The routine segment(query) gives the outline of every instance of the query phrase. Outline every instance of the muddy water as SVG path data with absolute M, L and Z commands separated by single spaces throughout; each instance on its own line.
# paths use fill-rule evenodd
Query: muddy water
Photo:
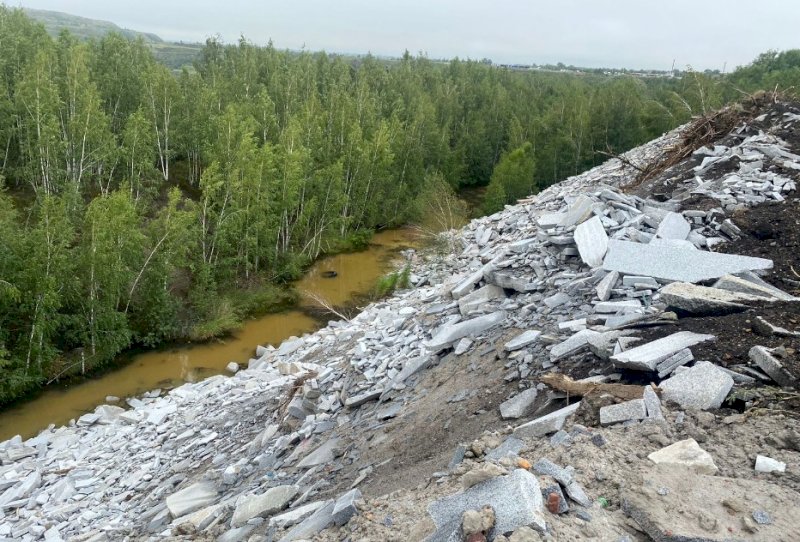
M 51 424 L 62 425 L 103 403 L 108 395 L 124 398 L 137 395 L 149 390 L 172 387 L 188 381 L 196 381 L 212 375 L 224 373 L 226 365 L 233 360 L 243 365 L 253 355 L 256 345 L 277 345 L 289 337 L 316 330 L 323 324 L 303 311 L 303 307 L 319 306 L 319 298 L 334 306 L 340 306 L 369 291 L 377 279 L 388 271 L 392 260 L 401 248 L 415 245 L 413 232 L 404 228 L 377 233 L 373 238 L 370 247 L 363 252 L 335 255 L 316 262 L 304 277 L 295 284 L 299 292 L 311 292 L 318 299 L 304 298 L 299 309 L 271 314 L 247 322 L 239 332 L 222 340 L 204 344 L 180 346 L 133 355 L 124 366 L 105 375 L 65 389 L 49 388 L 34 399 L 0 413 L 0 442 L 20 433 L 25 439 Z M 336 272 L 336 277 L 326 279 L 325 272 Z

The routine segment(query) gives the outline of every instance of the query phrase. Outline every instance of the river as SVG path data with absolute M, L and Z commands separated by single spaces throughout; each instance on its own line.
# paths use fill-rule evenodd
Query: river
M 24 438 L 31 437 L 50 424 L 63 425 L 105 402 L 107 396 L 126 398 L 159 388 L 163 389 L 225 373 L 225 367 L 231 360 L 243 365 L 253 356 L 257 345 L 277 345 L 287 338 L 318 330 L 326 323 L 312 317 L 302 308 L 318 304 L 313 300 L 304 297 L 298 308 L 268 315 L 248 321 L 238 332 L 224 339 L 201 344 L 181 345 L 127 356 L 130 360 L 117 369 L 96 378 L 68 387 L 49 387 L 33 399 L 0 412 L 0 442 L 19 434 Z M 372 239 L 369 248 L 363 251 L 330 256 L 317 261 L 295 285 L 299 292 L 310 292 L 334 306 L 342 306 L 370 291 L 378 278 L 390 270 L 391 263 L 401 249 L 414 246 L 416 239 L 411 229 L 396 229 L 377 233 Z M 337 276 L 330 278 L 323 277 L 326 271 L 335 271 Z

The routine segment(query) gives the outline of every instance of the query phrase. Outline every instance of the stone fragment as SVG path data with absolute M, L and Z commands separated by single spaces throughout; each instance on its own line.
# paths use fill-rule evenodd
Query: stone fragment
M 626 314 L 640 311 L 642 308 L 641 302 L 635 299 L 631 300 L 617 301 L 610 301 L 600 302 L 595 305 L 594 309 L 596 313 L 605 314 Z
M 581 194 L 577 198 L 569 207 L 566 213 L 559 222 L 560 226 L 567 228 L 574 225 L 580 224 L 586 220 L 591 216 L 594 203 L 591 199 L 586 196 Z
M 534 343 L 538 339 L 541 334 L 541 332 L 537 330 L 527 330 L 505 344 L 504 349 L 509 352 L 521 349 Z
M 462 535 L 467 537 L 465 541 L 480 540 L 486 540 L 484 533 L 490 532 L 494 525 L 495 521 L 495 514 L 493 508 L 487 505 L 480 510 L 468 510 L 464 512 L 462 516 L 461 531 Z
M 555 515 L 563 514 L 569 511 L 569 505 L 563 493 L 560 485 L 556 480 L 549 476 L 541 476 L 539 480 L 542 490 L 542 495 L 549 512 Z
M 587 329 L 578 332 L 559 344 L 554 345 L 550 351 L 550 357 L 551 361 L 556 361 L 565 357 L 571 355 L 588 348 L 590 338 L 598 336 L 598 332 Z
M 684 314 L 697 315 L 718 315 L 744 311 L 752 304 L 765 301 L 764 299 L 746 294 L 738 293 L 720 289 L 696 285 L 689 283 L 674 282 L 661 289 L 660 293 L 662 300 L 666 303 L 668 308 Z
M 646 407 L 643 399 L 637 399 L 615 404 L 601 407 L 599 411 L 600 423 L 604 426 L 627 421 L 644 419 L 647 415 Z
M 721 370 L 710 362 L 700 361 L 690 368 L 682 371 L 661 382 L 659 386 L 662 390 L 662 398 L 667 401 L 672 401 L 684 408 L 693 408 L 703 410 L 719 408 L 732 388 L 734 382 L 730 375 Z
M 592 502 L 585 492 L 583 488 L 576 480 L 573 480 L 563 488 L 571 500 L 572 500 L 584 507 L 591 507 Z
M 667 239 L 684 240 L 688 237 L 691 227 L 689 223 L 681 214 L 673 212 L 668 212 L 665 217 L 661 220 L 656 232 L 656 237 L 663 239 Z
M 506 297 L 504 289 L 491 284 L 488 284 L 458 299 L 458 304 L 460 312 L 464 317 L 472 311 L 483 308 L 487 303 L 493 300 L 502 299 Z
M 507 471 L 503 468 L 493 463 L 485 462 L 465 473 L 461 478 L 461 483 L 464 489 L 468 489 L 478 484 L 495 477 L 507 474 Z
M 757 345 L 752 347 L 749 352 L 750 359 L 771 378 L 782 387 L 789 387 L 794 385 L 796 381 L 783 365 L 766 347 Z
M 619 278 L 619 272 L 613 271 L 605 275 L 595 288 L 598 298 L 602 301 L 607 301 L 610 297 L 611 291 L 615 285 Z
M 725 275 L 746 271 L 768 270 L 773 268 L 773 261 L 765 259 L 685 249 L 662 245 L 652 245 L 612 239 L 609 243 L 609 248 L 602 267 L 608 271 L 618 271 L 625 274 L 649 276 L 661 280 L 687 282 L 694 283 L 721 277 Z
M 468 338 L 463 338 L 457 342 L 454 348 L 454 352 L 457 357 L 467 352 L 474 342 Z
M 754 332 L 758 333 L 760 335 L 770 337 L 768 336 L 796 337 L 800 336 L 800 332 L 792 331 L 786 329 L 772 324 L 760 316 L 756 316 L 752 321 L 751 325 Z
M 351 408 L 355 408 L 364 404 L 370 401 L 376 400 L 383 394 L 382 390 L 370 390 L 354 396 L 348 397 L 345 401 L 345 406 Z
M 204 481 L 195 483 L 171 495 L 166 498 L 166 504 L 169 511 L 173 518 L 177 518 L 214 503 L 218 497 L 216 486 L 211 482 Z
M 707 474 L 712 475 L 716 473 L 718 469 L 709 453 L 701 448 L 693 438 L 689 438 L 672 444 L 648 455 L 648 459 L 657 464 L 662 464 L 685 467 L 699 474 Z
M 678 368 L 694 360 L 694 356 L 690 349 L 686 348 L 679 351 L 657 364 L 656 368 L 659 378 L 663 378 L 670 374 Z
M 786 463 L 778 461 L 769 457 L 761 455 L 757 455 L 754 468 L 756 472 L 766 473 L 777 472 L 783 473 L 786 469 Z
M 577 226 L 574 235 L 574 239 L 578 249 L 581 259 L 592 268 L 601 266 L 608 247 L 609 238 L 598 216 L 595 216 Z
M 652 540 L 663 542 L 730 542 L 735 541 L 768 542 L 800 540 L 800 509 L 797 505 L 800 494 L 793 490 L 764 480 L 739 478 L 735 479 L 687 472 L 685 468 L 657 466 L 643 475 L 641 481 L 633 479 L 622 492 L 622 508 Z M 749 528 L 742 518 L 768 510 L 772 522 L 757 526 L 757 530 Z M 733 513 L 724 505 L 733 501 L 743 503 L 744 513 Z M 658 494 L 657 488 L 667 487 L 671 490 L 665 495 Z
M 239 364 L 235 362 L 232 361 L 226 365 L 226 371 L 232 374 L 238 373 L 239 369 Z
M 560 430 L 564 425 L 566 418 L 576 412 L 580 405 L 580 402 L 578 402 L 518 426 L 514 430 L 514 435 L 519 438 L 537 438 Z
M 493 313 L 455 324 L 447 325 L 440 329 L 432 339 L 426 345 L 434 354 L 448 347 L 458 340 L 468 336 L 472 337 L 490 328 L 503 322 L 507 314 L 503 311 L 498 311 Z
M 436 532 L 427 540 L 431 542 L 445 542 L 455 533 L 459 532 L 463 512 L 472 509 L 479 509 L 488 504 L 492 505 L 496 513 L 495 533 L 511 532 L 522 526 L 534 525 L 542 531 L 546 531 L 546 524 L 542 512 L 543 504 L 540 487 L 534 475 L 523 469 L 515 469 L 510 475 L 496 477 L 472 487 L 466 491 L 437 500 L 429 505 L 428 510 L 437 528 Z
M 486 454 L 487 459 L 497 461 L 504 457 L 515 456 L 523 449 L 524 445 L 523 441 L 513 436 L 508 436 L 500 446 L 490 451 Z
M 294 527 L 281 538 L 278 542 L 290 542 L 309 539 L 319 532 L 334 524 L 333 512 L 335 501 L 331 500 L 326 504 L 318 509 L 310 516 Z
M 361 499 L 362 495 L 360 489 L 352 489 L 337 499 L 332 512 L 334 523 L 338 526 L 346 524 L 358 512 L 355 504 L 357 500 Z
M 552 477 L 563 486 L 569 485 L 573 480 L 573 478 L 571 470 L 563 468 L 546 458 L 542 458 L 535 462 L 532 468 L 539 474 Z
M 740 276 L 726 275 L 722 277 L 714 283 L 713 287 L 719 289 L 769 299 L 777 299 L 783 301 L 797 301 L 797 298 L 771 285 L 752 273 L 739 273 Z
M 562 305 L 569 303 L 572 299 L 569 295 L 563 292 L 558 292 L 544 299 L 543 301 L 546 306 L 550 308 L 556 308 Z
M 647 419 L 662 420 L 664 419 L 660 399 L 651 386 L 644 386 L 643 398 L 647 413 Z
M 658 364 L 681 350 L 703 342 L 716 339 L 713 335 L 699 334 L 687 331 L 681 331 L 620 353 L 613 355 L 611 359 L 616 367 L 637 370 L 654 371 Z
M 295 525 L 308 517 L 319 509 L 333 502 L 332 500 L 327 501 L 316 501 L 297 507 L 278 515 L 273 516 L 269 520 L 269 526 L 284 529 Z
M 520 418 L 526 415 L 534 404 L 537 396 L 537 392 L 536 388 L 529 388 L 500 404 L 501 417 L 504 419 L 515 419 Z
M 327 464 L 333 461 L 341 452 L 338 438 L 332 438 L 327 440 L 317 448 L 302 459 L 296 466 L 300 468 L 311 467 L 318 465 Z
M 286 508 L 291 500 L 298 494 L 298 487 L 291 485 L 284 485 L 268 489 L 265 493 L 245 496 L 238 498 L 231 522 L 232 527 L 239 527 L 245 524 L 249 520 L 256 517 L 265 517 L 273 514 Z

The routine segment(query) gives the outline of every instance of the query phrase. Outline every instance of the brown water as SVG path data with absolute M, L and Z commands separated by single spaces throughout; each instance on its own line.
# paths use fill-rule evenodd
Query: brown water
M 137 395 L 156 388 L 167 388 L 223 373 L 227 364 L 233 360 L 243 365 L 253 356 L 257 345 L 277 345 L 287 338 L 320 329 L 322 323 L 301 310 L 290 310 L 271 314 L 249 321 L 235 334 L 225 339 L 204 344 L 180 346 L 133 355 L 131 361 L 120 368 L 102 376 L 64 389 L 49 388 L 34 399 L 0 413 L 0 442 L 19 434 L 26 438 L 32 436 L 50 424 L 63 425 L 102 404 L 109 395 L 123 398 Z M 368 249 L 361 252 L 336 255 L 318 261 L 295 285 L 299 292 L 310 292 L 334 306 L 344 305 L 358 296 L 369 292 L 377 279 L 388 271 L 392 260 L 400 248 L 414 246 L 414 233 L 406 228 L 381 232 L 374 236 Z M 300 306 L 319 306 L 318 301 L 304 297 Z M 337 277 L 323 278 L 324 271 L 336 271 Z

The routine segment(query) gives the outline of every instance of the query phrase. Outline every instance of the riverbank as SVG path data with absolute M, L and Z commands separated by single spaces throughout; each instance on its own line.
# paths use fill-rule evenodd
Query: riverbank
M 195 382 L 217 374 L 225 374 L 229 362 L 245 365 L 251 356 L 255 344 L 276 345 L 293 336 L 300 336 L 320 328 L 333 316 L 304 294 L 310 293 L 334 307 L 341 307 L 364 300 L 379 279 L 391 269 L 391 263 L 401 249 L 416 246 L 416 233 L 407 227 L 375 233 L 366 250 L 343 252 L 323 257 L 309 267 L 302 278 L 291 285 L 297 292 L 297 302 L 293 308 L 245 320 L 242 326 L 222 337 L 201 343 L 173 344 L 166 347 L 122 355 L 119 363 L 66 386 L 55 384 L 37 392 L 32 398 L 18 402 L 0 412 L 0 441 L 19 434 L 26 438 L 52 424 L 63 425 L 105 402 L 107 396 L 117 397 L 123 400 L 159 388 L 166 391 L 187 382 Z M 337 277 L 326 278 L 325 273 L 334 270 Z

